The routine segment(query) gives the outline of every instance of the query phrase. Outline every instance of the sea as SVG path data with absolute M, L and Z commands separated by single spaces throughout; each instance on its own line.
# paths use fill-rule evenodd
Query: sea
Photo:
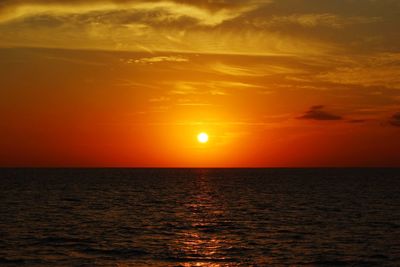
M 400 169 L 155 169 L 0 169 L 0 266 L 199 266 L 400 266 Z

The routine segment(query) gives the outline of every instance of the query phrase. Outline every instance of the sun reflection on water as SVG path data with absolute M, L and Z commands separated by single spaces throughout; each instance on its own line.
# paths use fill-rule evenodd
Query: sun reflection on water
M 226 257 L 224 250 L 229 250 L 235 241 L 221 234 L 224 230 L 221 224 L 222 218 L 226 211 L 223 203 L 213 188 L 207 176 L 202 172 L 196 180 L 195 185 L 197 189 L 194 195 L 189 196 L 182 205 L 186 211 L 179 216 L 186 216 L 184 220 L 188 226 L 177 233 L 177 237 L 175 241 L 173 250 L 179 252 L 183 258 L 180 266 L 209 266 L 213 267 L 236 266 L 234 259 Z

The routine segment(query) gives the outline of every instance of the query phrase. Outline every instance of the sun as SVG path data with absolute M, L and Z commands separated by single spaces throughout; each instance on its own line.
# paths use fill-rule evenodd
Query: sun
M 198 142 L 203 143 L 207 143 L 209 138 L 207 133 L 203 132 L 199 133 L 197 136 Z

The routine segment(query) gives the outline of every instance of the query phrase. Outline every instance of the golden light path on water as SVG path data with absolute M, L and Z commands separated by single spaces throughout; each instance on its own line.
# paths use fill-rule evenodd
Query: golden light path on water
M 222 235 L 221 219 L 226 215 L 227 209 L 223 199 L 213 187 L 212 183 L 206 169 L 199 169 L 197 178 L 193 180 L 193 186 L 198 191 L 193 191 L 187 194 L 187 198 L 183 198 L 181 203 L 182 209 L 176 213 L 177 220 L 182 222 L 178 230 L 174 233 L 175 237 L 173 241 L 166 245 L 171 256 L 171 261 L 164 261 L 162 260 L 158 263 L 151 263 L 147 262 L 142 264 L 126 262 L 118 262 L 117 267 L 140 266 L 138 267 L 150 266 L 159 267 L 164 266 L 176 266 L 189 267 L 193 266 L 202 267 L 229 267 L 240 266 L 239 262 L 232 257 L 228 257 L 229 251 L 234 250 L 234 248 L 240 241 L 236 236 L 228 235 Z M 228 224 L 231 222 L 223 222 Z
M 215 234 L 217 226 L 216 218 L 226 213 L 223 204 L 215 193 L 208 180 L 207 175 L 204 171 L 200 171 L 198 178 L 195 182 L 198 189 L 197 194 L 190 197 L 184 205 L 191 213 L 181 215 L 185 216 L 189 215 L 186 219 L 191 227 L 179 233 L 175 243 L 177 249 L 182 251 L 182 254 L 187 255 L 189 262 L 182 263 L 182 266 L 188 267 L 191 266 L 210 266 L 214 267 L 227 266 L 234 266 L 227 263 L 230 259 L 224 257 L 222 251 L 227 244 L 234 241 L 228 240 L 222 240 L 219 234 Z

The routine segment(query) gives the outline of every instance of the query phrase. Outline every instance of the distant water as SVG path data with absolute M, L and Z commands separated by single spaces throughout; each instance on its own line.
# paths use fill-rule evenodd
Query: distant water
M 369 169 L 52 169 L 2 169 L 0 173 L 0 266 L 238 266 L 400 266 L 400 170 Z

